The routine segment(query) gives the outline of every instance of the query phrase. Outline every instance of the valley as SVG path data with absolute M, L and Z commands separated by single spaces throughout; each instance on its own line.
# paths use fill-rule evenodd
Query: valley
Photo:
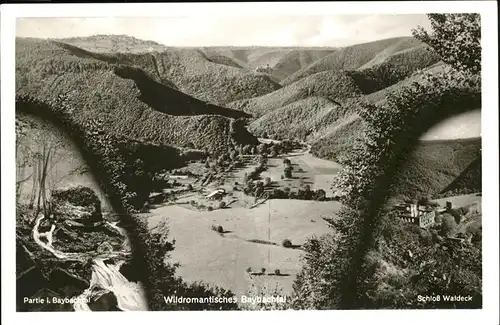
M 183 185 L 192 184 L 193 191 L 175 197 L 175 201 L 156 205 L 146 217 L 152 231 L 161 223 L 167 222 L 170 239 L 175 240 L 175 249 L 172 254 L 172 260 L 180 263 L 179 275 L 188 281 L 203 281 L 231 289 L 239 297 L 249 293 L 253 286 L 261 290 L 277 290 L 284 295 L 290 295 L 296 273 L 300 270 L 301 246 L 309 237 L 327 234 L 329 229 L 323 217 L 334 217 L 340 206 L 340 202 L 330 201 L 324 202 L 304 200 L 257 198 L 244 193 L 236 187 L 242 183 L 243 175 L 252 171 L 258 164 L 252 164 L 251 156 L 244 156 L 244 160 L 251 162 L 236 170 L 219 176 L 218 181 L 198 187 L 197 178 L 178 180 Z M 286 187 L 295 192 L 307 184 L 314 190 L 324 189 L 330 199 L 333 195 L 329 183 L 339 169 L 338 164 L 311 156 L 306 147 L 267 160 L 268 169 L 260 174 L 260 180 L 271 178 L 269 189 Z M 293 179 L 281 179 L 284 159 L 289 159 L 298 176 Z M 206 196 L 217 189 L 224 189 L 224 194 L 221 198 L 214 200 L 207 199 Z M 188 166 L 183 171 L 200 171 L 200 166 Z M 212 231 L 211 225 L 223 226 L 223 232 Z M 289 239 L 294 247 L 284 247 L 282 242 Z M 272 140 L 260 139 L 271 144 Z M 262 267 L 267 271 L 260 275 Z M 221 201 L 225 203 L 223 208 L 220 208 Z

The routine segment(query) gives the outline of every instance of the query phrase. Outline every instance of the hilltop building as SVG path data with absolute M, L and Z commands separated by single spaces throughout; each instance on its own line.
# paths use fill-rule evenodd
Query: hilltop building
M 254 70 L 257 72 L 261 73 L 265 73 L 269 74 L 273 72 L 273 70 L 269 65 L 268 63 L 265 67 L 261 66 L 258 67 Z
M 413 204 L 404 204 L 396 205 L 395 209 L 398 213 L 398 218 L 404 221 L 415 224 L 422 228 L 427 228 L 435 223 L 435 219 L 436 213 L 434 209 L 428 206 L 425 206 L 412 203 Z

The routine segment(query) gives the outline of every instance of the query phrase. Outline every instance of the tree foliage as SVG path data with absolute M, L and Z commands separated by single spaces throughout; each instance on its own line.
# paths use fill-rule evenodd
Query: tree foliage
M 414 37 L 431 46 L 432 50 L 436 52 L 441 57 L 444 62 L 449 64 L 457 70 L 470 72 L 472 74 L 480 74 L 481 70 L 481 26 L 480 15 L 475 13 L 468 14 L 428 14 L 433 32 L 429 33 L 421 26 L 412 31 Z

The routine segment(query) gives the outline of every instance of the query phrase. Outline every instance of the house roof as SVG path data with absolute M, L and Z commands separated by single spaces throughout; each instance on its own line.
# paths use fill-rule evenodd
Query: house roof
M 224 190 L 218 189 L 220 190 L 216 190 L 207 195 L 206 197 L 211 197 L 218 194 L 224 194 L 225 192 Z

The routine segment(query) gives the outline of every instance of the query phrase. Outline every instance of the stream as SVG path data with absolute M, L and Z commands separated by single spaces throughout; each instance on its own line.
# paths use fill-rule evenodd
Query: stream
M 131 254 L 130 249 L 129 241 L 125 230 L 116 225 L 116 222 L 107 222 L 108 225 L 116 229 L 125 237 L 125 241 L 122 247 L 125 251 L 115 251 L 104 254 L 100 254 L 95 252 L 81 253 L 73 253 L 61 252 L 53 247 L 53 235 L 56 225 L 52 224 L 49 231 L 42 233 L 38 232 L 40 223 L 46 216 L 42 215 L 36 221 L 33 230 L 33 237 L 36 243 L 45 250 L 50 252 L 59 259 L 64 260 L 74 260 L 83 261 L 92 258 L 92 274 L 89 287 L 81 295 L 77 296 L 73 305 L 75 311 L 92 311 L 86 302 L 98 298 L 107 292 L 111 292 L 116 296 L 118 308 L 123 311 L 147 311 L 148 309 L 143 288 L 141 283 L 131 282 L 119 272 L 120 267 L 125 261 L 124 259 L 120 260 L 115 264 L 107 264 L 103 261 L 112 258 L 124 257 Z M 46 243 L 41 239 L 46 238 Z

